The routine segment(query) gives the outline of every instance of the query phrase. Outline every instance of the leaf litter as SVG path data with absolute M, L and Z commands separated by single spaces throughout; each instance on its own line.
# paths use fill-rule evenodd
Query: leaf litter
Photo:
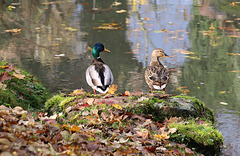
M 2 154 L 29 155 L 186 155 L 197 154 L 189 148 L 187 148 L 185 144 L 179 143 L 175 143 L 169 140 L 171 134 L 176 133 L 177 129 L 168 127 L 169 124 L 175 122 L 181 122 L 181 118 L 173 118 L 167 119 L 162 123 L 154 122 L 150 116 L 133 114 L 121 103 L 125 103 L 124 98 L 128 100 L 130 95 L 134 95 L 138 96 L 144 93 L 137 91 L 132 92 L 126 91 L 122 96 L 123 98 L 119 98 L 115 97 L 106 99 L 100 98 L 95 98 L 75 99 L 73 106 L 69 106 L 67 112 L 57 114 L 53 114 L 54 118 L 50 118 L 41 112 L 37 113 L 32 113 L 24 110 L 20 107 L 16 107 L 12 109 L 5 106 L 0 106 L 0 145 Z M 82 95 L 82 89 L 73 92 L 71 95 Z M 91 106 L 87 103 L 91 103 Z

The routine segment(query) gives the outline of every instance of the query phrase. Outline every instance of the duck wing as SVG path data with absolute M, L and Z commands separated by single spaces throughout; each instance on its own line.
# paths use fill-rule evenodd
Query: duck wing
M 88 84 L 93 88 L 97 90 L 98 90 L 98 88 L 104 92 L 110 87 L 113 82 L 113 76 L 111 71 L 109 67 L 105 64 L 101 62 L 96 62 L 87 68 L 86 73 L 86 79 Z M 99 92 L 101 92 L 100 90 Z
M 145 72 L 145 77 L 147 82 L 148 81 L 150 85 L 154 85 L 161 86 L 168 83 L 169 79 L 169 73 L 167 69 L 166 68 L 162 68 L 158 66 L 150 66 L 150 68 L 149 66 Z

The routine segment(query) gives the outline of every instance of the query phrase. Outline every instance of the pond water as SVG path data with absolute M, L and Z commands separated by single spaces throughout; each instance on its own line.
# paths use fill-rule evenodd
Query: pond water
M 1 8 L 0 21 L 0 59 L 8 61 L 18 65 L 36 76 L 53 92 L 69 92 L 75 89 L 82 88 L 87 91 L 91 91 L 85 80 L 85 70 L 91 64 L 92 58 L 91 53 L 87 47 L 99 42 L 103 43 L 112 53 L 101 53 L 102 60 L 111 67 L 115 79 L 114 84 L 118 84 L 118 92 L 138 90 L 147 92 L 149 89 L 144 80 L 144 70 L 149 65 L 151 52 L 155 48 L 163 48 L 167 54 L 173 57 L 160 60 L 164 65 L 171 69 L 171 81 L 166 90 L 166 94 L 186 94 L 197 97 L 216 113 L 217 125 L 224 136 L 224 144 L 226 148 L 222 148 L 222 155 L 238 155 L 240 151 L 240 47 L 240 34 L 239 30 L 240 24 L 240 3 L 227 0 L 175 0 L 129 0 L 114 2 L 114 0 L 97 0 L 37 1 L 27 0 L 23 1 L 15 0 L 2 0 L 0 4 Z

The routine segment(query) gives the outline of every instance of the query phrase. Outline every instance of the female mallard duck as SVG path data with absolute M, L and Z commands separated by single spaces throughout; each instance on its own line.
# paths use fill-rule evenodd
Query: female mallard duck
M 111 70 L 103 61 L 100 57 L 100 52 L 104 51 L 106 52 L 110 52 L 110 51 L 104 48 L 103 44 L 99 43 L 96 43 L 93 48 L 92 51 L 93 60 L 91 65 L 87 68 L 86 73 L 86 80 L 89 86 L 91 86 L 96 96 L 96 90 L 101 93 L 107 93 L 114 80 L 113 77 Z
M 153 96 L 153 89 L 162 90 L 164 91 L 164 96 L 165 94 L 165 88 L 167 87 L 169 80 L 169 73 L 167 69 L 163 66 L 159 60 L 160 57 L 170 57 L 162 50 L 164 49 L 157 48 L 153 50 L 151 57 L 151 61 L 150 66 L 146 69 L 145 74 L 145 80 L 148 85 L 151 89 L 152 94 Z

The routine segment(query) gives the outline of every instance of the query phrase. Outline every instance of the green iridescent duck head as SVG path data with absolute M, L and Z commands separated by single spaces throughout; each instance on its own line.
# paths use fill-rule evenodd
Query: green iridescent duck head
M 107 49 L 103 47 L 105 46 L 101 43 L 97 43 L 93 46 L 92 53 L 93 58 L 98 58 L 100 56 L 100 52 L 104 52 L 102 51 L 107 52 L 111 52 Z

